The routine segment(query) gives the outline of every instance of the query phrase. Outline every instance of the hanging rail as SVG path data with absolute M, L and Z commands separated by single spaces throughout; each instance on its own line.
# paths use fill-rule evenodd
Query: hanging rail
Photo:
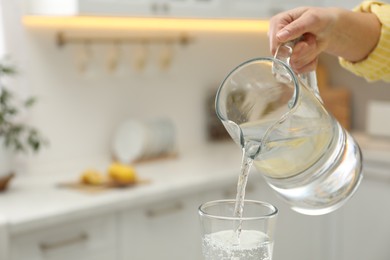
M 94 36 L 78 36 L 66 35 L 62 32 L 59 32 L 56 38 L 57 46 L 62 47 L 67 44 L 90 43 L 100 43 L 107 44 L 111 43 L 130 44 L 136 44 L 140 43 L 141 44 L 157 43 L 178 44 L 184 46 L 194 41 L 193 37 L 191 37 L 184 33 L 177 36 L 159 36 L 151 37 L 153 36 L 148 37 L 144 36 L 137 37 L 135 36 L 131 37 L 121 36 L 114 37 Z

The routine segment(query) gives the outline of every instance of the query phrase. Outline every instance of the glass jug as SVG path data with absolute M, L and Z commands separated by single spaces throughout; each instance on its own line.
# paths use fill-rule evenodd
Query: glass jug
M 292 50 L 291 45 L 287 44 L 281 46 L 274 57 L 257 58 L 244 62 L 229 73 L 217 91 L 216 100 L 216 110 L 217 114 L 235 143 L 242 147 L 244 156 L 253 159 L 253 164 L 257 170 L 261 172 L 265 179 L 272 189 L 291 205 L 292 209 L 303 214 L 312 215 L 319 215 L 328 213 L 338 208 L 346 202 L 356 190 L 362 178 L 362 156 L 359 146 L 352 137 L 324 107 L 318 91 L 315 72 L 304 75 L 296 75 L 289 66 L 289 59 Z

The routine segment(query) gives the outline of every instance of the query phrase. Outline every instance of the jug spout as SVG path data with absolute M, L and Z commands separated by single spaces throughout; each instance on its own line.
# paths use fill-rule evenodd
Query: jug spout
M 232 121 L 228 120 L 221 120 L 225 128 L 235 143 L 239 145 L 240 146 L 244 147 L 245 143 L 241 129 L 237 124 Z
M 241 127 L 232 121 L 228 120 L 222 120 L 222 122 L 231 137 L 236 144 L 242 147 L 243 151 L 248 158 L 254 159 L 257 155 L 259 152 L 261 148 L 261 142 L 255 139 L 245 138 L 245 136 Z
M 236 144 L 237 144 L 246 151 L 246 155 L 250 158 L 255 158 L 264 144 L 268 141 L 268 137 L 272 131 L 273 136 L 280 135 L 284 133 L 277 133 L 278 127 L 282 121 L 286 120 L 291 112 L 295 109 L 298 101 L 299 91 L 297 78 L 290 69 L 280 62 L 276 61 L 272 58 L 260 58 L 254 59 L 242 64 L 233 71 L 223 82 L 217 92 L 215 105 L 217 115 Z M 273 62 L 278 63 L 287 68 L 291 81 L 281 82 L 276 79 L 273 74 L 271 69 Z

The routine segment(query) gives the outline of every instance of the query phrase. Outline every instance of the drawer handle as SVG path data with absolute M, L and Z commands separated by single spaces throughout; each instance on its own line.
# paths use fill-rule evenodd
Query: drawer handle
M 151 209 L 146 212 L 146 215 L 151 218 L 153 218 L 157 217 L 174 213 L 179 211 L 183 209 L 184 207 L 182 203 L 178 202 L 178 203 L 173 204 L 163 208 L 155 209 Z
M 50 243 L 42 243 L 41 242 L 40 247 L 42 251 L 47 251 L 75 244 L 84 242 L 88 240 L 88 235 L 84 233 L 83 233 L 79 235 L 68 239 L 65 239 L 61 241 Z

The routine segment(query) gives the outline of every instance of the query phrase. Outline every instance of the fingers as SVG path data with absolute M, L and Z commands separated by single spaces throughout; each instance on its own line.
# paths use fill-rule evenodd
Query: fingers
M 270 19 L 270 25 L 268 33 L 270 48 L 270 52 L 274 55 L 278 47 L 282 42 L 276 36 L 277 33 L 285 26 L 289 23 L 289 21 L 285 21 L 283 17 L 279 16 L 276 16 Z
M 300 74 L 307 73 L 313 71 L 315 71 L 317 67 L 318 61 L 318 57 L 316 58 L 312 61 L 304 66 L 297 69 L 292 69 L 296 72 L 294 73 Z
M 304 27 L 305 23 L 300 21 L 302 15 L 306 12 L 307 8 L 301 7 L 284 12 L 277 15 L 271 18 L 270 23 L 268 35 L 269 36 L 270 50 L 272 54 L 274 54 L 278 46 L 282 43 L 298 38 L 306 32 Z
M 290 58 L 290 64 L 294 71 L 298 73 L 303 73 L 315 69 L 319 54 L 328 48 L 330 39 L 329 34 L 332 30 L 335 18 L 332 10 L 324 8 L 306 7 L 301 7 L 285 12 L 281 13 L 271 18 L 270 22 L 269 33 L 270 49 L 272 54 L 274 55 L 278 47 L 283 43 L 297 39 L 303 36 L 303 39 L 301 40 L 294 46 L 292 54 Z
M 294 11 L 291 13 L 293 20 L 282 28 L 281 30 L 277 32 L 276 36 L 281 42 L 285 42 L 290 41 L 296 39 L 305 34 L 310 32 L 313 33 L 315 27 L 318 21 L 314 21 L 318 18 L 313 14 L 312 10 L 305 10 L 302 13 L 300 8 L 298 11 L 300 12 Z
M 326 24 L 329 19 L 326 15 L 323 15 L 325 10 L 319 8 L 301 7 L 285 12 L 281 13 L 271 18 L 269 30 L 270 48 L 273 55 L 278 46 L 282 43 L 294 40 L 306 34 L 310 33 L 316 35 L 324 32 L 324 24 Z
M 305 34 L 302 40 L 294 46 L 292 54 L 290 58 L 290 65 L 295 72 L 300 73 L 304 73 L 315 69 L 317 62 L 319 53 L 319 49 L 317 45 L 316 37 L 311 34 Z

